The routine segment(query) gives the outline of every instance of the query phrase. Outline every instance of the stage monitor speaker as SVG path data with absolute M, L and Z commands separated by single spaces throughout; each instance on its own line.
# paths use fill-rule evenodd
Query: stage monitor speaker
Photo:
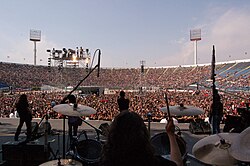
M 196 134 L 210 134 L 211 132 L 211 127 L 209 123 L 208 122 L 200 121 L 195 122 L 197 121 L 192 121 L 191 123 L 190 121 L 189 129 L 191 133 Z
M 50 153 L 45 151 L 44 145 L 36 143 L 29 143 L 22 145 L 18 143 L 20 142 L 12 142 L 10 141 L 3 144 L 2 145 L 2 160 L 6 162 L 8 166 L 36 166 L 48 161 L 49 157 Z

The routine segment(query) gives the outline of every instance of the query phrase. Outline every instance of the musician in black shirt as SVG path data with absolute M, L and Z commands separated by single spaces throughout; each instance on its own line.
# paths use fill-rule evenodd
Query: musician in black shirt
M 129 103 L 130 103 L 129 99 L 125 98 L 125 93 L 126 92 L 122 91 L 120 92 L 120 96 L 117 100 L 118 106 L 119 106 L 119 110 L 120 112 L 126 110 L 130 109 L 129 108 Z

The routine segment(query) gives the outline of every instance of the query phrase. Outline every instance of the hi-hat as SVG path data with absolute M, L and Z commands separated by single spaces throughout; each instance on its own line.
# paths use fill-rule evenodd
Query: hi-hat
M 55 106 L 54 105 L 53 110 L 56 111 L 58 113 L 69 116 L 88 116 L 92 114 L 95 114 L 96 112 L 96 110 L 94 108 L 87 106 L 79 104 L 78 103 L 76 108 L 73 107 L 76 107 L 72 104 L 60 104 Z
M 248 127 L 248 128 L 242 131 L 236 139 L 236 140 L 232 146 L 230 150 L 230 154 L 236 159 L 240 161 L 249 162 L 250 162 L 250 127 Z
M 231 156 L 229 152 L 231 148 L 232 143 L 234 143 L 239 135 L 239 133 L 220 133 L 214 135 L 208 136 L 198 141 L 193 147 L 192 152 L 195 157 L 199 160 L 205 163 L 213 165 L 225 166 L 229 166 L 233 165 L 237 163 L 237 160 Z
M 40 165 L 38 166 L 74 166 L 72 165 L 77 166 L 82 166 L 81 162 L 71 159 L 60 159 L 60 164 L 59 162 L 58 164 L 59 160 L 52 160 L 47 162 Z
M 197 107 L 191 106 L 182 106 L 178 105 L 180 106 L 169 106 L 169 110 L 171 115 L 176 116 L 193 116 L 197 115 L 204 114 L 205 111 L 202 109 Z M 167 108 L 168 107 L 164 107 L 160 108 L 160 111 L 168 113 Z

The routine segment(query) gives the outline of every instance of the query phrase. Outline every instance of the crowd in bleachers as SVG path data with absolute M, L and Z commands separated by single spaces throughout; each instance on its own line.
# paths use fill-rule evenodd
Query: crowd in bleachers
M 142 74 L 141 68 L 123 68 L 119 69 L 111 68 L 102 68 L 100 76 L 98 78 L 95 70 L 82 84 L 84 86 L 102 86 L 108 88 L 139 89 L 139 86 L 154 87 L 163 87 L 171 89 L 181 89 L 185 88 L 191 84 L 197 82 L 205 85 L 210 86 L 211 82 L 207 82 L 211 75 L 211 65 L 205 65 L 201 66 L 178 67 L 152 68 L 145 68 Z M 24 64 L 4 63 L 0 62 L 0 81 L 9 85 L 15 88 L 28 89 L 40 87 L 45 84 L 59 87 L 74 86 L 87 75 L 86 68 L 64 68 L 52 67 L 49 69 L 45 66 L 37 66 Z M 216 77 L 217 86 L 224 89 L 231 89 L 233 88 L 237 90 L 237 88 L 249 90 L 250 70 L 250 62 L 240 62 L 242 63 L 221 64 L 216 66 Z
M 211 82 L 207 81 L 211 75 L 211 65 L 204 65 L 202 66 L 154 68 L 146 68 L 142 73 L 141 68 L 101 69 L 100 77 L 96 77 L 96 70 L 81 84 L 88 86 L 102 86 L 106 88 L 130 90 L 137 89 L 142 86 L 149 87 L 159 87 L 160 89 L 153 92 L 144 91 L 139 93 L 137 92 L 127 92 L 127 96 L 130 100 L 130 109 L 139 113 L 146 121 L 148 112 L 152 113 L 152 117 L 154 121 L 158 121 L 164 117 L 164 113 L 158 109 L 166 105 L 163 95 L 168 88 L 174 91 L 167 91 L 170 105 L 176 105 L 182 103 L 185 105 L 192 105 L 204 109 L 205 113 L 202 118 L 208 116 L 212 98 L 211 89 L 205 89 L 206 86 L 211 87 Z M 30 103 L 34 118 L 41 118 L 47 111 L 51 118 L 61 118 L 60 115 L 52 110 L 52 102 L 59 104 L 62 99 L 68 92 L 51 92 L 31 91 L 34 88 L 40 87 L 45 84 L 55 86 L 75 86 L 79 81 L 85 77 L 87 73 L 85 68 L 66 68 L 60 69 L 56 67 L 51 67 L 50 72 L 46 66 L 39 66 L 19 64 L 9 63 L 0 63 L 0 81 L 5 83 L 13 87 L 13 94 L 2 94 L 0 97 L 0 117 L 9 117 L 9 114 L 15 110 L 15 102 L 21 92 L 27 90 Z M 239 64 L 222 64 L 216 66 L 216 86 L 225 90 L 231 88 L 237 89 L 242 87 L 249 89 L 250 71 L 250 62 Z M 112 120 L 118 112 L 117 99 L 119 90 L 116 94 L 102 94 L 98 95 L 94 94 L 85 96 L 78 96 L 78 103 L 92 107 L 96 109 L 97 113 L 88 118 L 95 120 Z M 250 99 L 249 91 L 241 91 L 226 93 L 221 93 L 224 106 L 225 115 L 230 114 L 237 115 L 236 108 L 245 106 L 243 102 L 249 102 L 249 100 L 243 100 L 243 98 Z M 178 90 L 190 90 L 189 84 L 199 83 L 201 86 L 200 93 L 192 93 L 195 91 L 183 92 Z M 189 117 L 180 117 L 184 119 Z

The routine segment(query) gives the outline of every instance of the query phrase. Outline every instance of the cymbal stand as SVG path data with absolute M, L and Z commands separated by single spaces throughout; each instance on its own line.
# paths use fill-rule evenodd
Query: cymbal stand
M 77 156 L 79 156 L 77 150 L 77 146 L 79 141 L 78 141 L 83 133 L 85 137 L 85 139 L 88 139 L 87 134 L 85 130 L 82 130 L 81 133 L 76 136 L 73 136 L 73 139 L 71 139 L 70 144 L 70 146 L 66 153 L 66 156 L 70 156 L 72 159 L 76 159 L 80 158 Z
M 148 131 L 150 135 L 151 127 L 151 123 L 150 125 L 152 117 L 152 116 L 151 112 L 149 112 L 147 113 L 148 125 Z
M 94 54 L 95 57 L 95 53 L 98 51 L 99 51 L 98 62 L 97 66 L 96 64 L 95 67 L 92 69 L 91 69 L 85 77 L 71 90 L 67 96 L 65 96 L 61 102 L 61 104 L 65 103 L 65 102 L 72 93 L 79 87 L 81 83 L 87 79 L 96 68 L 98 68 L 97 78 L 98 77 L 99 77 L 100 60 L 101 51 L 100 49 L 97 49 Z M 63 159 L 65 159 L 65 116 L 63 116 Z

